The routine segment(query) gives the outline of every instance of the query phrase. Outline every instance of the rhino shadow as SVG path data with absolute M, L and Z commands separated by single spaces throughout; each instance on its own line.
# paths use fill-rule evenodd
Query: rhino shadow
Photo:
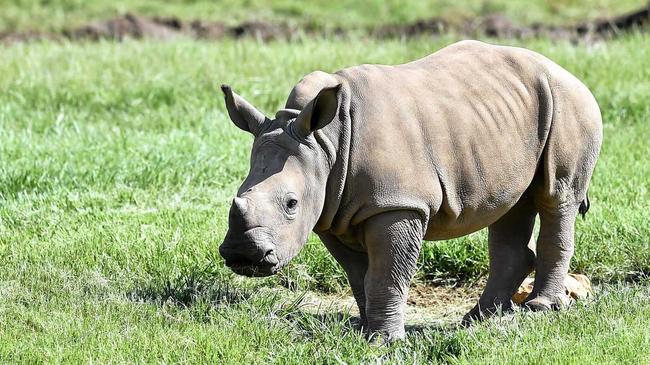
M 295 325 L 298 329 L 304 335 L 310 338 L 321 338 L 322 332 L 331 332 L 332 334 L 351 335 L 363 335 L 361 327 L 361 320 L 359 316 L 352 315 L 347 311 L 337 310 L 329 311 L 325 310 L 314 313 L 313 311 L 302 309 L 301 309 L 284 314 L 284 318 Z M 406 324 L 405 330 L 408 337 L 420 335 L 433 332 L 446 333 L 453 331 L 459 328 L 459 324 L 436 322 L 430 323 Z
M 159 304 L 170 303 L 190 307 L 198 301 L 207 302 L 212 306 L 231 305 L 248 301 L 254 294 L 253 289 L 234 286 L 227 282 L 223 275 L 199 270 L 195 270 L 173 278 L 164 278 L 137 285 L 125 294 L 128 299 L 134 301 L 141 301 Z

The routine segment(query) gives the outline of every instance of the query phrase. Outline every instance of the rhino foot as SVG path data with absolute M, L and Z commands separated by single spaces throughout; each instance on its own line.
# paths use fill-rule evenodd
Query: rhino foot
M 513 311 L 514 305 L 510 299 L 505 301 L 494 301 L 490 304 L 481 304 L 480 302 L 476 305 L 467 313 L 464 316 L 461 323 L 462 326 L 469 326 L 474 322 L 483 320 L 497 314 L 509 313 Z
M 365 319 L 365 315 L 356 319 L 356 317 L 352 323 L 352 328 L 357 331 L 365 331 L 368 327 L 368 322 L 366 317 Z
M 558 310 L 566 308 L 571 305 L 571 299 L 566 295 L 559 295 L 551 298 L 546 296 L 537 295 L 525 301 L 523 305 L 526 309 L 533 311 L 543 311 Z
M 374 346 L 378 346 L 389 345 L 392 343 L 405 339 L 406 335 L 405 330 L 401 329 L 393 332 L 388 333 L 384 332 L 368 332 L 366 336 L 369 343 Z

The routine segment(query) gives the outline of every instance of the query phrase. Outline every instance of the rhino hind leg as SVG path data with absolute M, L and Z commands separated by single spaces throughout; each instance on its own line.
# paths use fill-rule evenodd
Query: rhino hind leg
M 588 187 L 602 145 L 602 120 L 598 105 L 590 92 L 582 83 L 564 71 L 560 71 L 550 83 L 552 122 L 542 155 L 537 167 L 537 172 L 529 189 L 540 217 L 540 230 L 537 242 L 536 272 L 533 290 L 524 305 L 533 310 L 559 309 L 570 303 L 563 284 L 574 250 L 575 219 L 579 213 L 584 216 L 589 208 Z
M 489 274 L 486 286 L 476 306 L 463 317 L 463 324 L 469 325 L 472 321 L 486 317 L 501 311 L 509 311 L 513 305 L 511 298 L 520 284 L 533 271 L 535 264 L 535 253 L 528 248 L 528 244 L 532 235 L 537 212 L 532 200 L 525 194 L 512 209 L 497 221 L 488 227 L 489 237 L 489 255 L 490 263 Z
M 536 272 L 534 288 L 524 305 L 531 310 L 555 310 L 563 308 L 570 304 L 570 299 L 567 295 L 564 286 L 564 279 L 568 273 L 570 261 L 574 251 L 574 227 L 580 204 L 579 203 L 562 206 L 552 209 L 546 208 L 540 210 L 540 230 L 537 245 Z

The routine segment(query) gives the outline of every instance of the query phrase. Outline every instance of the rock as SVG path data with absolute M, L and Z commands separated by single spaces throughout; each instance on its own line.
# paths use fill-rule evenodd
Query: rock
M 593 294 L 590 280 L 585 275 L 577 274 L 568 274 L 564 281 L 566 292 L 573 300 L 585 299 L 591 297 Z M 522 283 L 512 297 L 512 301 L 517 304 L 522 304 L 531 292 L 532 292 L 534 284 L 534 278 L 527 277 Z
M 585 299 L 591 297 L 593 293 L 590 280 L 584 275 L 578 274 L 569 274 L 565 279 L 565 287 L 568 295 L 575 300 L 581 299 Z

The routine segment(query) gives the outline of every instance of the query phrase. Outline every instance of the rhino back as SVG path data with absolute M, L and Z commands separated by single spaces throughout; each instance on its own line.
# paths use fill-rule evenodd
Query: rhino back
M 523 49 L 493 46 L 479 42 L 467 41 L 454 44 L 418 61 L 396 66 L 364 65 L 346 69 L 337 73 L 349 86 L 351 92 L 350 113 L 352 129 L 347 180 L 336 229 L 341 232 L 373 215 L 389 210 L 410 209 L 420 212 L 428 223 L 425 239 L 445 239 L 470 233 L 491 224 L 513 206 L 531 184 L 549 133 L 552 116 L 552 98 L 549 86 L 549 70 L 545 60 L 534 53 Z

